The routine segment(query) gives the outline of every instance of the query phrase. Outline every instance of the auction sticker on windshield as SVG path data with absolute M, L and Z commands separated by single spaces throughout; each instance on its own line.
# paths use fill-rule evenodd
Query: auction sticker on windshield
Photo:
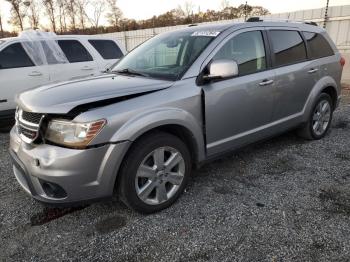
M 191 34 L 193 35 L 190 36 L 202 36 L 215 37 L 219 35 L 221 33 L 218 31 L 197 31 Z

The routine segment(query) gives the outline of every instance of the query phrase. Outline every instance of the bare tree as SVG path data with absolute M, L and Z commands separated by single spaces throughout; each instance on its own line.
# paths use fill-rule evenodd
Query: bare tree
M 39 21 L 40 11 L 39 2 L 38 4 L 37 0 L 30 0 L 29 12 L 28 16 L 30 24 L 33 29 L 35 29 L 39 27 Z
M 66 15 L 65 0 L 57 0 L 56 5 L 57 3 L 58 15 L 58 19 L 60 30 L 61 34 L 62 33 L 66 31 L 67 31 Z
M 96 29 L 98 28 L 101 17 L 106 8 L 106 5 L 104 0 L 94 0 L 91 4 L 93 12 L 91 17 L 89 17 L 89 19 L 91 23 Z
M 11 7 L 11 20 L 10 22 L 15 26 L 19 27 L 19 29 L 23 31 L 24 27 L 24 19 L 26 16 L 27 10 L 30 5 L 30 1 L 26 0 L 5 0 L 10 3 Z
M 269 10 L 266 9 L 260 6 L 252 6 L 252 9 L 250 13 L 250 16 L 261 16 L 268 15 L 270 14 Z
M 70 19 L 70 24 L 72 29 L 75 30 L 76 28 L 76 7 L 75 0 L 67 0 L 65 5 L 66 13 Z
M 55 8 L 55 4 L 54 0 L 42 0 L 43 5 L 45 9 L 45 12 L 50 21 L 51 27 L 54 32 L 56 32 L 56 17 Z
M 220 8 L 221 10 L 225 10 L 226 8 L 230 7 L 230 3 L 229 0 L 222 0 L 220 4 Z
M 174 16 L 177 18 L 185 18 L 186 16 L 185 12 L 182 8 L 181 5 L 177 5 L 179 6 L 174 10 Z
M 115 0 L 106 0 L 107 5 L 108 7 L 108 11 L 106 15 L 106 17 L 108 20 L 109 24 L 115 27 L 117 27 L 123 15 L 122 16 L 122 12 L 120 9 L 117 5 L 117 1 Z
M 76 3 L 78 19 L 79 19 L 80 27 L 84 30 L 86 27 L 86 19 L 87 17 L 86 8 L 89 3 L 89 0 L 77 0 Z
M 186 1 L 184 5 L 183 11 L 184 11 L 186 16 L 189 17 L 190 17 L 193 12 L 194 7 L 194 3 L 193 5 L 192 1 Z

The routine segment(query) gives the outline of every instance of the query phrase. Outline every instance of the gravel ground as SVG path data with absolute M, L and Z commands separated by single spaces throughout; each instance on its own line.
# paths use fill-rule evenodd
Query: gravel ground
M 0 134 L 0 261 L 11 261 L 82 260 L 89 261 L 102 260 L 127 261 L 350 261 L 350 189 L 350 95 L 335 113 L 332 132 L 323 140 L 309 142 L 298 138 L 292 133 L 246 148 L 237 153 L 206 165 L 196 172 L 186 192 L 174 206 L 157 214 L 145 216 L 134 213 L 126 208 L 115 199 L 75 209 L 49 209 L 33 200 L 25 194 L 12 175 L 10 161 L 7 153 L 8 143 L 8 134 Z

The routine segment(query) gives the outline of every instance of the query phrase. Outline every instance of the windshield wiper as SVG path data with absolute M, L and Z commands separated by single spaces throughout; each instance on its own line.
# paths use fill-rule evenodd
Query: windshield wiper
M 112 71 L 112 73 L 117 73 L 121 74 L 134 75 L 139 76 L 148 77 L 150 76 L 144 73 L 139 72 L 129 68 L 126 68 L 124 69 Z

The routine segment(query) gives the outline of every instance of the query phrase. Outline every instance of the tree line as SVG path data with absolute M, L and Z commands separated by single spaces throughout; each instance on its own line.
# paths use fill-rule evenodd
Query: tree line
M 58 34 L 91 34 L 115 32 L 185 24 L 197 23 L 232 19 L 253 16 L 260 16 L 269 14 L 268 10 L 260 6 L 252 6 L 245 4 L 240 5 L 236 7 L 231 6 L 228 0 L 222 0 L 220 11 L 210 10 L 202 11 L 199 7 L 197 11 L 191 1 L 187 1 L 185 4 L 158 16 L 154 16 L 149 19 L 136 21 L 135 19 L 124 18 L 121 10 L 118 6 L 117 0 L 0 0 L 6 2 L 11 8 L 10 18 L 7 22 L 13 27 L 13 32 L 5 31 L 4 26 L 4 19 L 0 5 L 0 37 L 14 36 L 19 31 L 30 28 L 56 32 Z M 109 25 L 101 24 L 101 22 L 104 17 Z

